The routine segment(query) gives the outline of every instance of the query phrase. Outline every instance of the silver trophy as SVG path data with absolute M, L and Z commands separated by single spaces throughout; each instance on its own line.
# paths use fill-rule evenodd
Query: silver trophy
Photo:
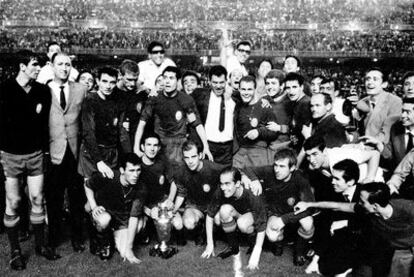
M 150 256 L 159 256 L 165 259 L 167 259 L 171 257 L 179 251 L 175 248 L 168 246 L 168 243 L 171 237 L 171 231 L 173 214 L 171 210 L 168 210 L 164 203 L 161 203 L 157 206 L 159 207 L 158 216 L 154 221 L 158 237 L 159 243 L 153 246 L 150 250 Z

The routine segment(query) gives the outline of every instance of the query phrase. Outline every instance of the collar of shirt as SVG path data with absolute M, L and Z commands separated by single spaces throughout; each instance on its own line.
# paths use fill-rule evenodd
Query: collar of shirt
M 405 128 L 405 135 L 407 135 L 407 136 L 411 134 L 412 135 L 414 136 L 414 132 L 409 130 L 410 129 Z
M 52 91 L 52 92 L 54 95 L 58 100 L 60 103 L 60 87 L 63 86 L 64 86 L 64 92 L 66 100 L 68 100 L 69 88 L 69 83 L 67 82 L 63 84 L 59 84 L 54 81 L 52 81 L 48 84 Z
M 346 197 L 350 203 L 351 202 L 352 202 L 353 197 L 356 189 L 356 185 L 352 185 L 354 186 L 349 187 L 342 193 L 344 197 Z

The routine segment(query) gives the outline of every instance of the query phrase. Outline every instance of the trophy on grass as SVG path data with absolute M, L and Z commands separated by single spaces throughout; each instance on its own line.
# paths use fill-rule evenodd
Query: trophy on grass
M 162 258 L 166 259 L 170 258 L 179 251 L 175 248 L 168 245 L 171 235 L 171 231 L 173 214 L 171 210 L 168 210 L 164 203 L 160 203 L 158 206 L 159 208 L 158 217 L 154 221 L 158 237 L 159 242 L 151 248 L 149 252 L 150 256 L 159 256 Z

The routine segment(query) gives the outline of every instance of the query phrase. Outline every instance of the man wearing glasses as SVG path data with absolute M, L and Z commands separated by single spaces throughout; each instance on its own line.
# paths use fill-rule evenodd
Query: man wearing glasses
M 245 65 L 246 61 L 249 59 L 251 52 L 251 43 L 248 41 L 242 41 L 238 42 L 234 51 L 234 55 L 232 55 L 227 59 L 226 66 L 227 72 L 231 73 L 232 72 L 237 69 L 241 70 L 243 74 L 243 76 L 247 76 L 248 72 Z
M 148 49 L 148 60 L 142 61 L 138 63 L 140 75 L 139 76 L 139 80 L 143 85 L 146 89 L 152 90 L 151 91 L 155 89 L 155 81 L 158 76 L 162 74 L 163 70 L 168 66 L 177 66 L 171 59 L 165 57 L 165 51 L 164 47 L 162 43 L 157 41 L 152 41 L 148 46 L 147 51 Z

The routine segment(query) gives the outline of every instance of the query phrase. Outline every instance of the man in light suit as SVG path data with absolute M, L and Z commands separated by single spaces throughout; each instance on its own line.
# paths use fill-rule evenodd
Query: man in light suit
M 52 98 L 49 121 L 50 149 L 50 167 L 47 174 L 46 193 L 49 229 L 49 246 L 55 250 L 58 245 L 61 234 L 60 229 L 65 189 L 67 189 L 68 193 L 70 208 L 70 220 L 72 224 L 72 244 L 74 252 L 81 252 L 85 249 L 82 240 L 82 216 L 85 199 L 83 187 L 83 181 L 81 177 L 77 172 L 77 166 L 79 143 L 79 128 L 81 105 L 86 95 L 87 89 L 85 85 L 68 81 L 72 67 L 70 57 L 63 53 L 59 53 L 52 59 L 52 68 L 54 72 L 54 79 L 48 83 L 51 92 Z
M 383 72 L 377 68 L 373 68 L 368 70 L 365 76 L 365 85 L 368 96 L 360 100 L 357 105 L 357 108 L 360 114 L 366 114 L 364 121 L 365 135 L 371 136 L 379 140 L 383 143 L 388 143 L 390 136 L 390 129 L 393 123 L 394 123 L 400 118 L 401 114 L 402 102 L 400 98 L 385 91 L 383 89 L 386 83 Z

